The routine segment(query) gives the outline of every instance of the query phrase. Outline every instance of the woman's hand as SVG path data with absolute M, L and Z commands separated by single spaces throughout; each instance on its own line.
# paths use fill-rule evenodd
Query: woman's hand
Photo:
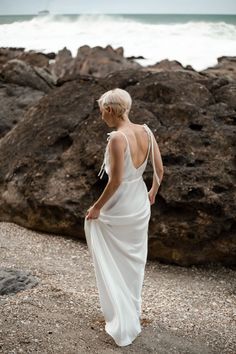
M 87 220 L 92 219 L 97 219 L 99 217 L 100 213 L 100 209 L 94 206 L 92 206 L 87 210 L 86 217 Z
M 156 192 L 151 189 L 150 190 L 148 193 L 148 195 L 150 202 L 150 203 L 152 206 L 155 202 Z

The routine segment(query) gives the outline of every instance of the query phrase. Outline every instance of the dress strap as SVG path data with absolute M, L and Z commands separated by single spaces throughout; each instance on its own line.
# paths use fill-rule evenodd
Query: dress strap
M 147 133 L 149 137 L 149 143 L 148 148 L 147 159 L 148 157 L 150 152 L 151 146 L 151 137 L 150 132 L 146 129 L 145 129 Z M 145 128 L 145 124 L 143 125 L 144 127 Z
M 143 125 L 146 130 L 148 131 L 151 141 L 151 149 L 152 161 L 154 173 L 156 180 L 159 186 L 160 186 L 160 180 L 157 173 L 155 165 L 154 156 L 154 136 L 150 128 L 144 123 Z M 150 147 L 150 144 L 149 145 Z M 150 152 L 150 149 L 149 150 Z
M 103 176 L 105 171 L 105 167 L 106 155 L 106 149 L 105 151 L 103 161 L 99 172 L 98 175 L 98 177 L 99 175 L 101 180 Z M 107 137 L 107 141 L 109 141 L 111 137 L 111 135 L 114 131 L 111 132 L 106 134 L 108 135 Z
M 98 177 L 99 175 L 101 180 L 103 176 L 105 171 L 105 156 L 99 172 L 98 175 Z
M 101 180 L 103 176 L 105 171 L 106 157 L 107 145 L 106 147 L 103 160 L 100 170 L 98 174 L 98 177 L 99 175 Z M 112 131 L 108 133 L 107 134 L 107 140 L 108 142 L 111 138 L 111 136 L 112 134 L 118 132 L 116 131 Z M 126 135 L 123 133 L 125 136 L 128 144 L 128 141 Z
M 126 140 L 127 144 L 127 146 L 129 146 L 129 142 L 127 137 L 125 133 L 121 131 L 115 131 L 118 132 L 122 133 Z

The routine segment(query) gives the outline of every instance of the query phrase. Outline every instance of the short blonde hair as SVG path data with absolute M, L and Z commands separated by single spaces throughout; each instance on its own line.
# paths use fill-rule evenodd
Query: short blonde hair
M 125 90 L 119 88 L 115 88 L 104 93 L 97 101 L 99 105 L 100 109 L 105 109 L 109 106 L 112 108 L 114 112 L 117 117 L 123 118 L 124 114 L 128 114 L 131 108 L 132 102 L 132 100 L 130 94 Z

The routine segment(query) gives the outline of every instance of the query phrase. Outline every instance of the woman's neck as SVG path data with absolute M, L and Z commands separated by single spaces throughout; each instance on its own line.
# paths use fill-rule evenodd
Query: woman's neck
M 129 119 L 127 115 L 126 117 L 121 120 L 120 120 L 116 122 L 117 124 L 115 126 L 116 130 L 122 129 L 122 128 L 130 126 L 132 123 Z

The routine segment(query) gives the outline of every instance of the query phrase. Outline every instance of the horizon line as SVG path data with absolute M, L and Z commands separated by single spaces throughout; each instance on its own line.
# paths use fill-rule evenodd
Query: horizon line
M 221 15 L 231 16 L 235 16 L 236 14 L 228 13 L 143 13 L 139 12 L 141 13 L 50 13 L 50 15 L 218 15 L 223 16 Z M 38 15 L 38 13 L 29 13 L 25 14 L 21 13 L 9 13 L 7 14 L 0 14 L 0 16 L 15 16 Z

